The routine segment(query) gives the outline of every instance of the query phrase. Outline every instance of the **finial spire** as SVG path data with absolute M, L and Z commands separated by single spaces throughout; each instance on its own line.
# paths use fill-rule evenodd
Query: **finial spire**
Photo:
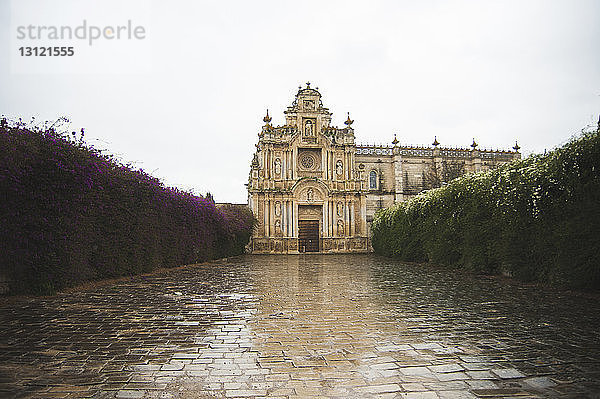
M 474 151 L 478 145 L 473 137 L 473 141 L 471 145 L 471 146 L 473 149 Z
M 431 144 L 435 147 L 436 147 L 440 144 L 437 140 L 437 136 L 434 136 L 434 142 Z
M 268 124 L 269 124 L 272 119 L 269 115 L 268 110 L 267 108 L 266 116 L 263 119 L 264 122 Z
M 516 151 L 514 152 L 519 152 L 520 146 L 519 146 L 517 141 L 515 141 L 515 146 L 512 148 Z
M 392 144 L 395 146 L 393 147 L 398 146 L 396 145 L 400 142 L 397 139 L 396 134 L 394 134 L 394 141 L 393 139 Z
M 349 113 L 348 111 L 347 116 L 348 114 L 347 119 L 344 123 L 349 127 L 351 126 L 354 121 L 350 119 Z
M 307 87 L 305 88 L 309 89 L 310 87 L 310 82 L 306 82 Z

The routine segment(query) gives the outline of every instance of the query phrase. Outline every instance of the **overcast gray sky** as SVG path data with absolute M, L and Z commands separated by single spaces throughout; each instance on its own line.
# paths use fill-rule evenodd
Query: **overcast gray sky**
M 292 101 L 299 85 L 309 81 L 322 92 L 324 105 L 332 110 L 334 125 L 342 126 L 348 110 L 353 117 L 357 143 L 390 143 L 395 132 L 402 144 L 429 145 L 435 135 L 443 146 L 468 146 L 474 137 L 482 148 L 510 149 L 517 139 L 525 155 L 559 146 L 584 127 L 597 122 L 600 109 L 600 1 L 341 1 L 141 1 L 123 10 L 115 3 L 89 3 L 89 9 L 73 11 L 68 1 L 39 1 L 31 7 L 31 19 L 38 24 L 81 24 L 82 14 L 90 24 L 122 23 L 128 19 L 145 26 L 146 38 L 133 46 L 129 61 L 123 54 L 111 56 L 111 43 L 79 44 L 81 54 L 107 52 L 100 69 L 60 70 L 62 63 L 45 73 L 24 70 L 14 41 L 16 17 L 23 21 L 23 6 L 0 0 L 0 115 L 50 121 L 65 115 L 72 120 L 71 129 L 85 128 L 89 142 L 163 179 L 166 184 L 203 193 L 210 191 L 218 202 L 245 202 L 249 165 L 265 111 L 268 107 L 274 124 L 284 124 L 283 111 Z M 134 64 L 127 71 L 118 71 L 127 61 Z

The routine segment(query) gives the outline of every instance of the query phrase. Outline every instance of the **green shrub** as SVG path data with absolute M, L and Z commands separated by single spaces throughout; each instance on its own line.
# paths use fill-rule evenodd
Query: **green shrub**
M 544 155 L 537 155 L 505 165 L 495 170 L 462 176 L 444 187 L 425 192 L 405 202 L 379 212 L 373 223 L 373 247 L 377 253 L 410 261 L 427 261 L 446 266 L 459 267 L 478 273 L 505 273 L 526 281 L 537 281 L 579 288 L 596 290 L 600 288 L 600 139 L 600 133 L 596 131 L 582 134 L 561 147 Z

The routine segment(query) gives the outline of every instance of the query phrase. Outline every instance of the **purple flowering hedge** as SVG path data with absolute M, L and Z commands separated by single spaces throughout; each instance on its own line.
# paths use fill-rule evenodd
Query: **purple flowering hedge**
M 164 186 L 160 181 L 141 170 L 135 170 L 79 140 L 51 129 L 26 128 L 23 123 L 9 124 L 3 119 L 0 123 L 0 277 L 9 283 L 8 293 L 51 293 L 82 281 L 137 274 L 158 268 L 190 264 L 243 253 L 255 223 L 252 213 L 246 207 L 229 205 L 217 206 L 213 200 Z

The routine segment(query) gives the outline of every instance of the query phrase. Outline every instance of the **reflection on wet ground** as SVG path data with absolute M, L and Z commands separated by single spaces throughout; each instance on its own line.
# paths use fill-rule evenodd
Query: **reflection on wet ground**
M 23 298 L 0 306 L 0 397 L 183 398 L 228 397 L 326 397 L 355 398 L 384 397 L 417 398 L 596 397 L 600 391 L 600 304 L 596 299 L 560 291 L 506 283 L 496 279 L 476 278 L 418 265 L 409 265 L 371 255 L 256 256 L 242 257 L 140 277 L 112 285 L 48 298 Z

